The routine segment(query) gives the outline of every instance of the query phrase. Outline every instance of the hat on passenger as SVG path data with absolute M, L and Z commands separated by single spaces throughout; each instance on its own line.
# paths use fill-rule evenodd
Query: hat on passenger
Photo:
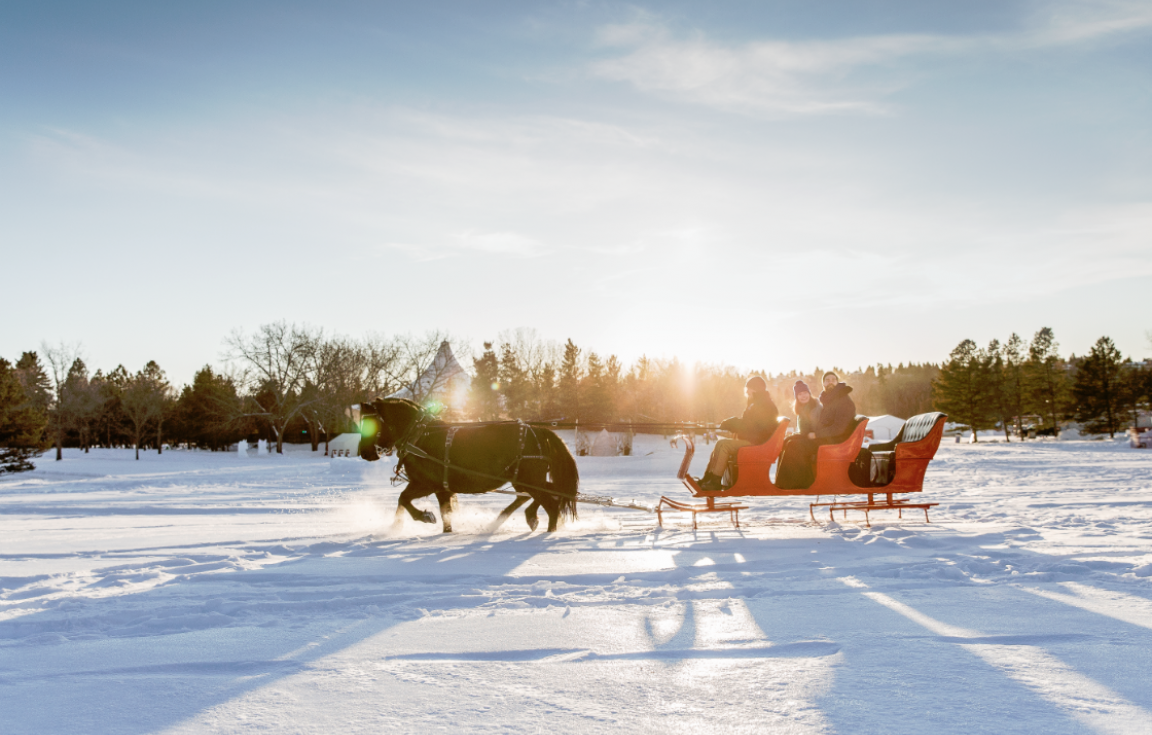
M 767 390 L 767 385 L 765 380 L 759 376 L 753 376 L 746 381 L 745 389 L 751 392 L 763 392 Z
M 805 392 L 811 394 L 809 387 L 803 381 L 799 380 L 794 384 L 794 394 L 797 398 L 800 393 Z

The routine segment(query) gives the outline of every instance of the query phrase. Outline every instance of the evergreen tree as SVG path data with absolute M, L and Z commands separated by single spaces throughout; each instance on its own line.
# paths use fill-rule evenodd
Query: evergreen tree
M 35 409 L 46 415 L 51 405 L 51 382 L 36 352 L 30 351 L 22 354 L 15 367 L 16 371 L 26 397 Z
M 45 432 L 48 421 L 46 411 L 38 402 L 34 392 L 30 395 L 25 386 L 25 381 L 20 369 L 14 366 L 7 360 L 0 358 L 0 474 L 26 471 L 35 468 L 29 461 L 46 447 Z
M 1024 342 L 1018 334 L 1012 333 L 1002 349 L 1002 376 L 1000 384 L 1001 400 L 1007 415 L 1011 416 L 1015 424 L 1017 434 L 1022 440 L 1024 435 L 1023 431 L 1022 418 L 1025 411 L 1026 397 Z
M 500 411 L 499 400 L 499 364 L 491 342 L 484 342 L 484 351 L 480 358 L 473 358 L 474 374 L 471 382 L 469 403 L 473 414 L 478 420 L 487 421 L 498 419 Z
M 509 417 L 518 419 L 529 418 L 529 404 L 532 394 L 532 384 L 514 345 L 509 342 L 503 342 L 501 346 L 501 351 L 499 363 L 499 382 L 504 399 L 505 409 Z
M 87 453 L 92 442 L 93 428 L 102 408 L 102 398 L 98 386 L 94 385 L 89 378 L 86 365 L 81 358 L 76 358 L 69 370 L 61 394 L 62 403 L 61 409 L 68 430 L 76 432 L 80 447 Z
M 951 420 L 969 426 L 972 432 L 972 442 L 978 441 L 977 431 L 992 427 L 994 420 L 989 407 L 988 371 L 986 359 L 972 340 L 964 340 L 951 353 L 948 361 L 941 367 L 939 376 L 934 385 L 935 403 L 940 410 L 948 414 Z
M 619 403 L 619 394 L 623 367 L 616 355 L 610 355 L 605 365 L 604 384 L 605 402 L 608 408 L 607 413 L 611 420 L 616 420 L 620 418 Z
M 1041 415 L 1050 428 L 1054 435 L 1058 434 L 1060 417 L 1064 411 L 1068 393 L 1068 379 L 1058 352 L 1058 346 L 1052 328 L 1044 327 L 1036 333 L 1029 347 L 1029 353 L 1024 373 L 1026 390 L 1031 410 Z
M 1138 420 L 1140 412 L 1149 410 L 1150 404 L 1149 398 L 1152 391 L 1152 373 L 1142 367 L 1121 370 L 1118 405 L 1133 429 L 1138 428 Z
M 580 350 L 569 338 L 564 348 L 558 379 L 558 401 L 560 409 L 567 420 L 576 420 L 581 418 L 581 382 L 583 375 L 580 363 Z
M 217 451 L 244 437 L 249 427 L 246 421 L 236 418 L 243 413 L 242 403 L 234 381 L 223 375 L 218 375 L 207 365 L 194 375 L 193 384 L 184 387 L 177 401 L 174 420 L 176 436 L 181 440 L 200 447 Z
M 581 393 L 584 398 L 582 409 L 582 417 L 595 422 L 606 422 L 612 420 L 612 395 L 614 391 L 607 373 L 607 368 L 596 352 L 591 352 L 588 357 L 586 373 L 583 379 Z
M 106 376 L 99 370 L 93 375 L 92 383 L 98 387 L 103 407 L 96 421 L 95 433 L 98 438 L 103 437 L 103 446 L 112 447 L 125 444 L 128 440 L 124 429 L 128 422 L 123 410 L 122 395 L 130 377 L 123 365 L 119 365 Z
M 1113 438 L 1116 430 L 1122 427 L 1124 420 L 1122 405 L 1124 401 L 1123 362 L 1121 354 L 1110 338 L 1105 336 L 1097 341 L 1079 368 L 1072 391 L 1075 401 L 1075 416 L 1089 432 L 1096 433 L 1106 432 Z
M 1010 436 L 1012 421 L 1012 415 L 1008 398 L 1008 384 L 1005 364 L 1004 350 L 997 339 L 993 339 L 981 355 L 986 365 L 989 397 L 989 409 L 999 422 L 1004 432 L 1006 442 L 1010 442 Z
M 655 369 L 653 362 L 645 356 L 641 356 L 626 377 L 621 390 L 623 395 L 622 408 L 624 414 L 636 420 L 644 422 L 651 421 L 658 415 L 658 410 L 653 392 L 652 380 Z
M 534 382 L 536 413 L 535 419 L 548 419 L 555 418 L 560 415 L 560 409 L 557 401 L 556 376 L 556 370 L 552 362 L 545 362 L 536 374 Z

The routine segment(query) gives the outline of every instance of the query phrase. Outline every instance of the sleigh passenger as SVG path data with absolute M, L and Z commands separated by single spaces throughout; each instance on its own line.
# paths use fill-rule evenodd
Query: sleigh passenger
M 800 431 L 786 442 L 778 466 L 776 486 L 782 489 L 807 489 L 814 481 L 818 450 L 821 445 L 838 444 L 848 438 L 855 425 L 856 406 L 850 397 L 852 388 L 839 380 L 835 373 L 829 372 L 823 375 L 824 390 L 820 397 L 819 405 L 807 410 L 808 420 L 800 413 L 803 405 L 814 404 L 805 384 L 800 381 L 793 388 L 797 398 L 796 411 L 799 421 Z M 802 405 L 800 398 L 802 389 L 810 397 Z
M 742 416 L 729 418 L 720 425 L 720 429 L 735 434 L 735 438 L 726 438 L 718 441 L 713 451 L 707 470 L 698 482 L 701 489 L 707 491 L 722 491 L 721 480 L 730 460 L 735 457 L 740 448 L 765 443 L 772 435 L 778 426 L 778 410 L 767 391 L 766 381 L 762 377 L 754 376 L 746 382 L 747 407 Z

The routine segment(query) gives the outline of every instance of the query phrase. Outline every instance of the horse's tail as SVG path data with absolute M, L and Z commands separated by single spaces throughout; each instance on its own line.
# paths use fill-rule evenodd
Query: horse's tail
M 551 482 L 547 484 L 549 489 L 556 493 L 559 504 L 559 511 L 561 518 L 577 519 L 576 495 L 578 491 L 579 481 L 578 469 L 574 458 L 565 443 L 552 431 L 546 429 L 538 431 L 542 446 L 550 461 Z

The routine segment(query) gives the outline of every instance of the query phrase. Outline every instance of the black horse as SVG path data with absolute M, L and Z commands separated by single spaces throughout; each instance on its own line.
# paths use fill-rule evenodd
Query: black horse
M 435 494 L 439 502 L 444 532 L 451 532 L 451 511 L 453 495 L 486 493 L 509 483 L 519 492 L 529 495 L 534 500 L 526 511 L 527 524 L 535 531 L 537 523 L 537 509 L 542 506 L 549 516 L 548 532 L 555 531 L 561 519 L 577 517 L 576 498 L 579 479 L 576 463 L 567 447 L 555 433 L 545 428 L 530 427 L 514 421 L 450 425 L 429 417 L 417 403 L 403 399 L 384 399 L 362 406 L 362 425 L 359 453 L 365 460 L 376 461 L 382 453 L 397 452 L 400 466 L 408 478 L 408 486 L 400 493 L 397 520 L 402 507 L 416 521 L 435 523 L 434 513 L 417 510 L 412 504 L 413 500 Z M 496 526 L 528 500 L 519 497 L 501 513 Z

